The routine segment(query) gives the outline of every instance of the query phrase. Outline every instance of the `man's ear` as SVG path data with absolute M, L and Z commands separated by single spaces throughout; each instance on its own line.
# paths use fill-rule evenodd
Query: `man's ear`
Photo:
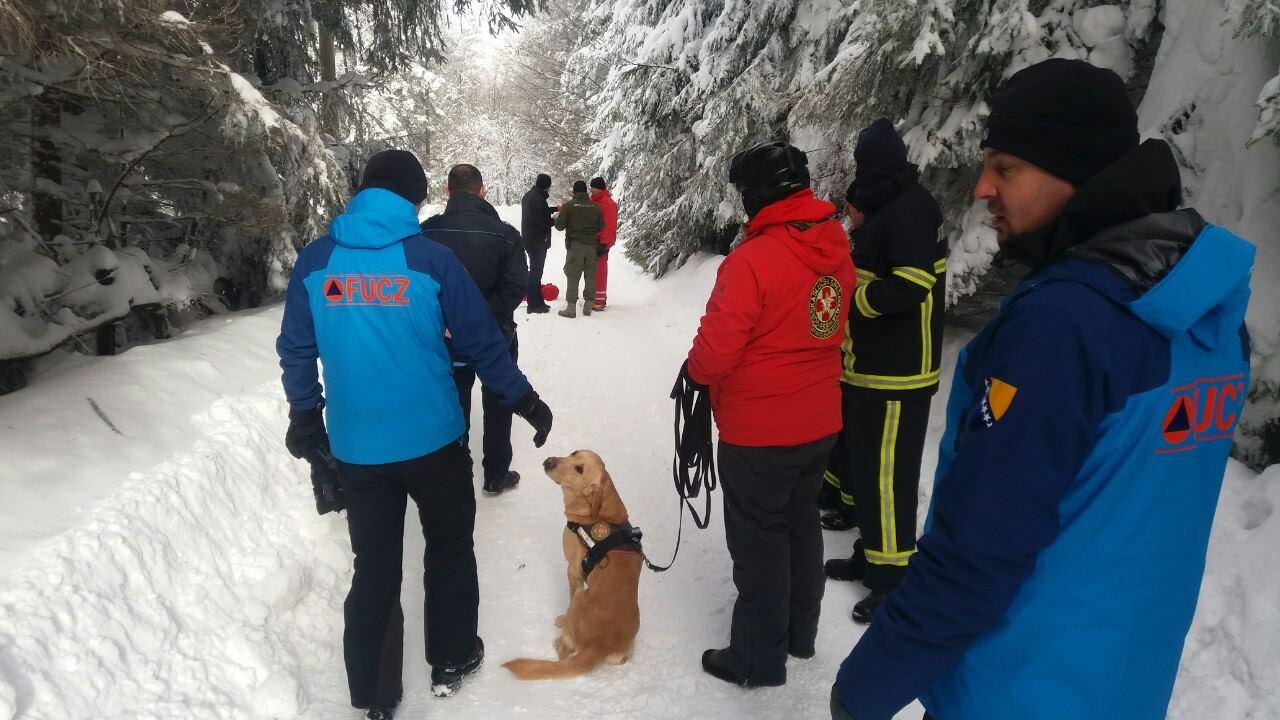
M 481 198 L 485 198 L 487 193 L 487 187 L 482 185 L 477 195 Z
M 446 186 L 444 190 L 444 193 L 447 198 L 451 197 L 452 193 L 451 189 Z

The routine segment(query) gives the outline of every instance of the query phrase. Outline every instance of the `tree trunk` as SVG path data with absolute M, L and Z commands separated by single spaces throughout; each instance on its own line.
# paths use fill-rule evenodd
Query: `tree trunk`
M 50 88 L 43 93 L 33 98 L 32 125 L 35 142 L 31 158 L 33 185 L 33 206 L 36 229 L 46 239 L 50 239 L 63 232 L 63 208 L 61 198 L 41 187 L 45 182 L 60 185 L 62 181 L 60 150 L 50 133 L 61 125 L 62 104 Z
M 319 29 L 319 56 L 321 68 L 321 80 L 325 82 L 336 82 L 336 61 L 335 42 L 332 32 L 322 24 Z M 340 126 L 334 89 L 328 89 L 323 96 L 320 119 L 322 132 L 327 133 L 337 141 L 339 137 Z

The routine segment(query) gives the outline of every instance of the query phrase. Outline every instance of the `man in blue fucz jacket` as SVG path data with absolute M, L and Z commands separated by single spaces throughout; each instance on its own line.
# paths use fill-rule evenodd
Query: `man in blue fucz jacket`
M 831 702 L 833 718 L 886 720 L 917 698 L 935 720 L 1043 720 L 1093 718 L 1164 719 L 1202 577 L 1209 534 L 1234 428 L 1248 385 L 1248 339 L 1243 325 L 1255 247 L 1179 205 L 1181 198 L 1179 171 L 1164 141 L 1138 142 L 1137 117 L 1119 76 L 1081 61 L 1054 59 L 1015 73 L 994 101 L 983 146 L 986 161 L 974 195 L 988 203 L 1003 252 L 1036 268 L 1004 302 L 998 314 L 962 352 L 953 381 L 929 521 L 905 580 L 884 605 L 840 669 Z
M 462 439 L 465 429 L 445 340 L 449 335 L 453 351 L 473 368 L 485 384 L 535 428 L 535 446 L 544 444 L 553 416 L 515 364 L 489 306 L 452 251 L 421 235 L 416 212 L 427 196 L 426 175 L 416 158 L 406 151 L 390 150 L 373 155 L 366 166 L 359 192 L 330 227 L 330 234 L 312 242 L 300 252 L 288 287 L 282 328 L 277 343 L 291 418 L 286 445 L 297 458 L 332 449 L 345 500 L 356 569 L 345 605 L 344 652 L 352 703 L 376 720 L 390 718 L 401 697 L 403 615 L 400 604 L 403 526 L 408 496 L 416 502 L 426 540 L 426 649 L 435 695 L 451 695 L 483 659 L 483 644 L 477 634 L 478 583 L 472 537 L 476 509 L 470 455 Z M 317 359 L 324 361 L 324 388 L 318 380 Z

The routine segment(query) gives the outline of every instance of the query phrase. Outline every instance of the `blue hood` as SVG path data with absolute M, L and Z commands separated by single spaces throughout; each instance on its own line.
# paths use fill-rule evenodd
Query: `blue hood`
M 1256 250 L 1255 246 L 1219 226 L 1206 224 L 1185 254 L 1161 280 L 1129 305 L 1132 312 L 1167 338 L 1189 332 L 1200 343 L 1209 347 L 1216 347 L 1237 336 L 1243 321 L 1249 295 L 1249 283 Z
M 410 202 L 392 192 L 379 188 L 368 188 L 357 193 L 349 203 L 344 213 L 333 220 L 330 227 L 330 233 L 337 244 L 345 247 L 361 249 L 381 249 L 420 233 L 416 210 Z

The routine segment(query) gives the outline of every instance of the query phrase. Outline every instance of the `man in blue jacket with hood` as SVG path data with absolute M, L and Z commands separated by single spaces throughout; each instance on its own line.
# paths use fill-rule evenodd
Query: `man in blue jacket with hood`
M 1119 75 L 1081 61 L 1053 59 L 1015 73 L 994 100 L 983 145 L 985 161 L 974 196 L 987 202 L 1003 253 L 1035 268 L 961 354 L 953 380 L 929 520 L 903 584 L 876 612 L 873 622 L 840 669 L 830 705 L 834 719 L 886 720 L 917 698 L 935 720 L 1043 720 L 1093 718 L 1164 719 L 1201 582 L 1210 530 L 1235 425 L 1248 385 L 1248 339 L 1243 325 L 1255 247 L 1189 209 L 1179 210 L 1182 183 L 1170 149 L 1162 140 L 1139 143 L 1136 114 Z
M 345 607 L 344 653 L 352 703 L 374 720 L 389 720 L 401 697 L 403 615 L 400 604 L 403 528 L 408 496 L 416 502 L 425 537 L 426 651 L 435 695 L 452 695 L 483 660 L 483 644 L 477 634 L 478 582 L 472 535 L 476 510 L 470 454 L 463 440 L 465 426 L 451 370 L 448 336 L 454 350 L 507 405 L 535 428 L 535 446 L 544 444 L 553 416 L 515 364 L 490 307 L 453 252 L 421 234 L 416 213 L 427 197 L 426 176 L 416 157 L 406 151 L 390 150 L 373 155 L 366 166 L 359 191 L 329 232 L 300 251 L 288 288 L 282 328 L 277 343 L 291 415 L 286 445 L 295 457 L 314 459 L 332 453 L 345 499 L 355 570 Z M 324 361 L 324 388 L 319 381 L 316 359 Z

